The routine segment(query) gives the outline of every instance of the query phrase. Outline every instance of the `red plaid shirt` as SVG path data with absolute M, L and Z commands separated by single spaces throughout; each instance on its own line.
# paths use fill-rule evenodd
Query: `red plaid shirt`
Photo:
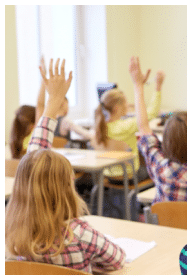
M 65 247 L 62 253 L 55 257 L 51 257 L 49 253 L 38 257 L 38 259 L 34 259 L 30 256 L 26 258 L 20 257 L 16 257 L 17 260 L 22 260 L 35 261 L 54 264 L 61 265 L 71 268 L 82 270 L 91 273 L 92 271 L 92 267 L 97 266 L 106 270 L 114 270 L 122 268 L 125 262 L 125 252 L 121 248 L 110 241 L 102 234 L 96 230 L 91 227 L 88 223 L 82 220 L 78 219 L 74 219 L 70 225 L 73 230 L 74 236 L 72 243 L 71 243 Z M 43 148 L 51 148 L 52 144 L 57 121 L 46 117 L 42 117 L 39 121 L 37 126 L 34 130 L 27 152 L 29 152 Z M 13 256 L 6 254 L 7 259 L 13 259 Z
M 187 201 L 187 164 L 181 164 L 171 161 L 164 157 L 161 146 L 161 143 L 156 136 L 157 135 L 151 134 L 153 135 L 144 135 L 139 138 L 138 145 L 140 150 L 144 156 L 148 172 L 151 178 L 154 182 L 156 187 L 156 195 L 153 203 L 157 202 L 168 201 Z

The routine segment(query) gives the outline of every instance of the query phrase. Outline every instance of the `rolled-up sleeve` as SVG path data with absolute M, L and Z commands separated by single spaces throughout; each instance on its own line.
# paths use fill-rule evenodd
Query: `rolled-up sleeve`
M 52 147 L 52 144 L 54 136 L 54 132 L 56 128 L 57 124 L 57 120 L 46 117 L 41 117 L 38 123 L 33 132 L 27 151 L 27 153 L 31 152 L 35 150 L 42 149 L 48 149 Z
M 82 237 L 81 238 L 85 250 L 88 258 L 91 258 L 91 265 L 94 267 L 98 267 L 99 269 L 108 270 L 116 270 L 120 269 L 124 266 L 126 257 L 124 250 L 117 245 L 112 242 L 102 234 L 96 230 L 92 228 L 87 225 Z
M 161 148 L 161 143 L 158 139 L 154 134 L 149 134 L 151 135 L 144 135 L 140 137 L 138 143 L 138 147 L 142 154 L 145 160 L 147 168 L 149 174 L 152 179 L 155 177 L 158 168 L 159 169 L 163 163 L 164 166 L 165 161 L 167 161 L 163 155 Z

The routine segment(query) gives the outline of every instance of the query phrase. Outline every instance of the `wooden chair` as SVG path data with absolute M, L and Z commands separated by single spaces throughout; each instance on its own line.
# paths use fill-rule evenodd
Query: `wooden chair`
M 55 136 L 53 140 L 53 142 L 52 147 L 57 148 L 65 148 L 63 147 L 67 144 L 68 140 L 65 138 L 57 136 Z
M 156 224 L 164 226 L 172 227 L 176 228 L 187 229 L 187 202 L 183 201 L 167 201 L 165 202 L 160 202 L 156 203 L 150 207 L 148 206 L 144 207 L 145 222 L 147 223 Z
M 17 169 L 18 165 L 20 161 L 19 159 L 5 159 L 5 176 L 8 177 L 15 177 L 15 176 Z
M 5 275 L 91 275 L 91 274 L 81 271 L 75 269 L 71 269 L 66 267 L 57 265 L 49 264 L 35 262 L 21 261 L 5 261 Z

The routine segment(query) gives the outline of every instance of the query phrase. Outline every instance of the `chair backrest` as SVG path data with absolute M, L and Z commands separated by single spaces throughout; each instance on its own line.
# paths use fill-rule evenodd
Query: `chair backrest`
M 166 201 L 168 202 L 163 202 L 155 203 L 155 204 L 151 206 L 151 212 L 152 214 L 156 214 L 158 218 L 158 224 L 160 225 L 178 228 L 185 229 L 187 229 L 187 202 L 181 201 Z
M 8 177 L 15 177 L 15 176 L 17 169 L 18 165 L 20 161 L 19 159 L 5 159 L 5 176 Z
M 5 261 L 5 275 L 90 275 L 90 274 L 85 272 L 74 269 L 71 269 L 66 267 L 50 264 L 40 263 L 36 262 L 20 261 Z
M 57 136 L 55 136 L 53 140 L 53 142 L 52 147 L 57 148 L 62 148 L 67 144 L 68 140 L 65 138 Z

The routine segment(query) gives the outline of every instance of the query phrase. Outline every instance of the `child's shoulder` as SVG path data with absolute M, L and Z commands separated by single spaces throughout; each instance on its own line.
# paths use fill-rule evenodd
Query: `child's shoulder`
M 70 226 L 73 230 L 74 234 L 80 237 L 86 233 L 84 232 L 88 233 L 91 233 L 92 234 L 94 230 L 89 224 L 87 221 L 83 220 L 83 218 L 75 218 L 70 224 Z

